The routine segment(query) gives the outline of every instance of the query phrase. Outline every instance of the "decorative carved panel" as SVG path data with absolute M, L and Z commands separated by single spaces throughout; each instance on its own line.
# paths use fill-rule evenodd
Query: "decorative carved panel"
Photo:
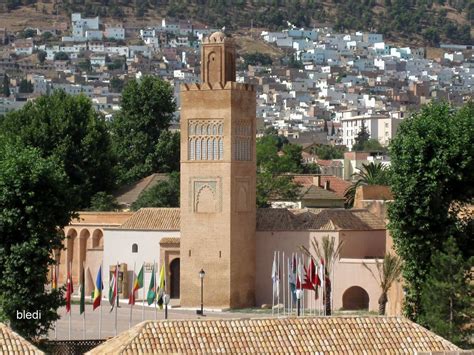
M 223 160 L 223 120 L 201 120 L 197 119 L 188 121 L 188 160 Z

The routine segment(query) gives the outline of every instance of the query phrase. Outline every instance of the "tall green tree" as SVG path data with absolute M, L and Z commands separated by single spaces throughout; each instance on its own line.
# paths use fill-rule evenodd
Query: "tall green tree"
M 132 80 L 128 82 L 122 93 L 122 109 L 114 118 L 112 125 L 112 130 L 114 141 L 114 145 L 118 160 L 117 170 L 120 183 L 130 183 L 161 169 L 155 161 L 157 145 L 163 132 L 167 131 L 173 118 L 176 107 L 172 87 L 166 82 L 159 78 L 150 76 L 145 76 L 138 80 Z
M 474 289 L 471 278 L 471 270 L 474 266 L 474 257 L 470 257 L 466 262 L 463 257 L 454 238 L 450 237 L 444 244 L 442 250 L 437 251 L 432 255 L 431 262 L 432 266 L 427 276 L 426 281 L 423 286 L 423 290 L 421 300 L 424 311 L 420 319 L 423 324 L 439 335 L 460 346 L 468 346 L 470 338 L 472 335 L 470 325 L 474 316 L 474 306 L 473 299 Z
M 370 135 L 368 131 L 364 121 L 363 120 L 362 126 L 360 130 L 355 138 L 355 143 L 352 148 L 353 151 L 363 151 L 365 143 L 369 141 L 370 137 Z
M 395 137 L 391 143 L 391 189 L 395 199 L 389 206 L 389 227 L 398 254 L 404 261 L 403 275 L 406 287 L 404 307 L 405 315 L 416 321 L 424 312 L 421 302 L 423 289 L 428 273 L 432 266 L 431 257 L 435 252 L 441 249 L 448 238 L 453 235 L 465 261 L 474 253 L 472 239 L 472 216 L 468 214 L 463 221 L 459 210 L 465 202 L 472 203 L 474 196 L 474 103 L 469 103 L 459 110 L 455 110 L 445 103 L 424 106 L 421 110 L 402 122 Z
M 89 207 L 91 196 L 100 191 L 110 191 L 114 186 L 115 177 L 113 173 L 114 159 L 110 138 L 105 121 L 101 115 L 96 112 L 92 106 L 90 99 L 84 96 L 69 96 L 62 91 L 58 91 L 49 96 L 42 96 L 20 109 L 7 114 L 0 123 L 0 132 L 24 146 L 37 147 L 44 157 L 55 156 L 61 161 L 69 179 L 71 195 L 69 201 L 71 207 L 76 210 Z
M 169 174 L 169 179 L 166 181 L 159 181 L 156 185 L 141 193 L 137 200 L 132 205 L 132 210 L 137 210 L 146 207 L 179 207 L 180 201 L 180 175 L 177 171 Z
M 353 181 L 351 185 L 344 191 L 345 203 L 346 207 L 349 208 L 353 206 L 356 192 L 359 186 L 368 185 L 378 185 L 389 186 L 390 182 L 390 170 L 385 166 L 379 163 L 374 163 L 372 162 L 368 164 L 362 164 L 362 168 L 360 172 L 355 173 L 352 175 Z
M 299 190 L 299 186 L 292 181 L 292 177 L 283 175 L 287 173 L 292 173 L 294 174 L 301 173 L 306 169 L 310 169 L 303 166 L 301 155 L 302 150 L 301 146 L 288 143 L 282 143 L 277 135 L 271 134 L 258 139 L 256 148 L 257 164 L 257 207 L 268 207 L 272 199 L 277 199 L 293 200 L 297 198 Z M 281 151 L 278 149 L 281 145 Z
M 54 263 L 51 250 L 61 249 L 63 237 L 59 230 L 69 223 L 72 214 L 68 199 L 69 195 L 68 179 L 61 161 L 53 156 L 45 158 L 39 149 L 7 142 L 0 137 L 0 317 L 1 321 L 8 321 L 11 327 L 25 337 L 30 339 L 47 334 L 54 321 L 58 319 L 57 309 L 64 304 L 61 290 L 46 291 L 48 268 Z M 30 312 L 41 311 L 41 319 L 17 319 L 17 310 Z

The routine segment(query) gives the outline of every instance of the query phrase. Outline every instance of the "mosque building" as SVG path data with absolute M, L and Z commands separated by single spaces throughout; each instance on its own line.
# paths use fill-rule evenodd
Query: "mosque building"
M 145 208 L 135 212 L 85 212 L 65 228 L 65 249 L 57 256 L 60 263 L 60 282 L 64 282 L 67 265 L 71 263 L 73 280 L 77 284 L 83 264 L 95 276 L 100 263 L 110 272 L 118 262 L 123 276 L 119 288 L 122 296 L 127 298 L 134 271 L 145 265 L 145 287 L 147 287 L 153 265 L 165 265 L 167 283 L 166 287 L 174 305 L 197 308 L 200 304 L 200 269 L 205 271 L 204 301 L 206 307 L 223 309 L 253 307 L 272 303 L 272 267 L 275 251 L 279 251 L 283 275 L 287 264 L 287 258 L 304 246 L 314 253 L 311 241 L 315 238 L 320 242 L 324 236 L 334 237 L 337 243 L 344 242 L 339 258 L 334 264 L 332 292 L 334 309 L 362 309 L 377 310 L 380 290 L 369 269 L 375 272 L 375 258 L 383 258 L 388 244 L 386 225 L 381 213 L 373 213 L 366 208 L 345 209 L 339 208 L 315 209 L 256 208 L 256 91 L 253 85 L 236 83 L 236 52 L 233 40 L 218 31 L 204 40 L 201 51 L 201 84 L 182 84 L 180 100 L 181 159 L 180 208 Z M 399 301 L 389 300 L 388 309 L 399 309 Z M 109 272 L 104 273 L 104 285 L 108 284 Z

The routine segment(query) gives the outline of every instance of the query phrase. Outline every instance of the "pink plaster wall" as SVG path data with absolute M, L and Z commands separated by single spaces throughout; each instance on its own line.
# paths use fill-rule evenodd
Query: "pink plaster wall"
M 380 291 L 377 283 L 369 271 L 362 264 L 366 263 L 375 273 L 375 265 L 373 260 L 362 260 L 366 254 L 378 254 L 383 255 L 385 251 L 385 231 L 345 231 L 341 232 L 335 231 L 280 231 L 276 232 L 266 231 L 258 231 L 256 235 L 256 252 L 257 256 L 256 269 L 256 305 L 272 304 L 272 282 L 271 275 L 274 250 L 280 251 L 280 256 L 285 251 L 285 258 L 293 252 L 299 252 L 299 246 L 304 245 L 314 254 L 310 241 L 315 236 L 319 242 L 323 237 L 328 235 L 336 238 L 336 245 L 341 237 L 346 241 L 341 255 L 350 256 L 354 258 L 342 258 L 335 263 L 333 282 L 333 309 L 337 310 L 342 308 L 342 296 L 347 289 L 353 286 L 362 287 L 369 295 L 369 310 L 377 311 L 378 307 L 378 299 Z M 285 288 L 287 275 L 285 260 L 285 279 Z M 283 302 L 282 290 L 279 302 Z M 307 302 L 308 296 L 306 296 L 306 307 L 308 306 Z

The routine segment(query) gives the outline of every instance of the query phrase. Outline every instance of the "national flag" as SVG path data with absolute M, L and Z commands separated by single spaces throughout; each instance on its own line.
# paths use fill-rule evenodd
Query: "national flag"
M 317 283 L 316 277 L 316 273 L 314 261 L 310 257 L 307 270 L 305 267 L 305 274 L 303 288 L 305 289 L 312 290 L 316 290 L 316 281 Z
M 67 275 L 66 297 L 66 312 L 70 312 L 71 308 L 71 299 L 73 291 L 73 283 L 71 275 L 70 270 L 68 270 Z
M 280 277 L 277 262 L 276 255 L 276 251 L 274 254 L 274 258 L 272 268 L 272 275 L 271 275 L 273 283 L 273 292 L 274 296 L 278 298 L 279 296 L 279 291 L 280 289 L 279 285 Z
M 85 269 L 86 268 L 82 267 L 80 282 L 80 314 L 82 314 L 85 310 Z
M 150 281 L 149 288 L 147 295 L 147 301 L 148 305 L 150 305 L 155 301 L 156 295 L 156 291 L 155 274 L 154 265 L 153 263 L 151 279 Z
M 143 287 L 144 281 L 144 267 L 142 264 L 142 266 L 136 278 L 135 278 L 131 293 L 129 297 L 129 304 L 134 305 L 136 300 L 136 291 L 137 291 Z
M 118 307 L 118 303 L 117 301 L 117 305 L 115 304 L 117 299 L 118 302 L 117 292 L 118 280 L 118 271 L 119 267 L 120 266 L 116 265 L 115 271 L 109 283 L 109 303 L 112 305 L 111 312 L 114 308 L 114 306 Z
M 98 272 L 95 284 L 94 295 L 93 306 L 93 310 L 94 310 L 101 305 L 102 292 L 103 288 L 102 277 L 102 272 L 101 267 L 100 265 Z
M 301 257 L 299 260 L 298 258 L 297 270 L 296 283 L 296 287 L 297 289 L 301 289 L 302 288 L 304 273 Z
M 296 268 L 297 270 L 296 261 L 296 256 L 293 254 L 291 261 L 289 259 L 288 262 L 289 263 L 288 270 L 289 270 L 288 277 L 288 281 L 293 301 L 297 302 L 296 301 Z
M 163 297 L 165 293 L 165 270 L 164 263 L 161 268 L 158 284 L 158 291 L 157 298 L 157 302 L 161 310 L 163 307 L 164 301 Z

